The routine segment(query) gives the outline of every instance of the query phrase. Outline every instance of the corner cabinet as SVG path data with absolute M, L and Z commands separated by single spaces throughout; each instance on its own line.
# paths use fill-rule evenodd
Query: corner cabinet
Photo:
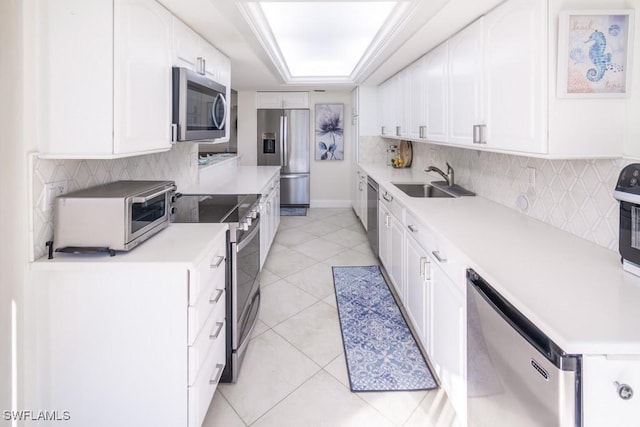
M 38 4 L 39 22 L 38 54 L 40 96 L 38 101 L 38 146 L 42 157 L 57 158 L 116 158 L 165 151 L 171 149 L 171 69 L 172 15 L 154 0 L 99 0 L 88 2 L 65 0 L 50 1 L 40 0 Z
M 35 322 L 33 382 L 37 393 L 32 407 L 68 410 L 71 418 L 63 424 L 71 426 L 163 426 L 201 427 L 226 362 L 226 291 L 225 286 L 226 228 L 198 228 L 200 224 L 173 224 L 129 253 L 118 253 L 115 257 L 83 256 L 81 260 L 58 255 L 52 260 L 37 261 L 34 269 Z

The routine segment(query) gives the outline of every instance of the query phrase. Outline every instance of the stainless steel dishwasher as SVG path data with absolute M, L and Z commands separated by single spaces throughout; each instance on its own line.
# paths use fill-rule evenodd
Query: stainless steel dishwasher
M 379 256 L 378 215 L 378 193 L 379 187 L 377 182 L 368 175 L 367 180 L 367 234 L 370 245 L 377 258 Z
M 474 427 L 482 426 L 493 427 L 527 427 L 531 426 L 552 427 L 571 427 L 582 426 L 582 407 L 581 403 L 582 385 L 581 371 L 582 356 L 567 354 L 475 272 L 469 268 L 467 276 L 467 395 L 468 425 Z

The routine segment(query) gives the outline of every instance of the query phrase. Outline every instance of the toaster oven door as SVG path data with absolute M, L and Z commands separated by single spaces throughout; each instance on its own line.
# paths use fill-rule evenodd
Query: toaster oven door
M 169 221 L 170 212 L 171 189 L 163 189 L 148 195 L 137 196 L 128 198 L 127 202 L 128 206 L 127 213 L 129 219 L 129 223 L 127 228 L 126 243 L 128 245 L 137 240 L 145 236 L 159 227 L 163 227 L 167 225 Z

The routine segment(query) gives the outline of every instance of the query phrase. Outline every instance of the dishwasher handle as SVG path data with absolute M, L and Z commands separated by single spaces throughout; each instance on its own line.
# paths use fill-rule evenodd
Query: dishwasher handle
M 565 352 L 517 309 L 503 297 L 481 277 L 472 269 L 467 269 L 467 276 L 468 285 L 472 288 L 515 330 L 526 340 L 552 363 L 558 368 L 564 371 L 576 371 L 579 369 L 580 355 L 570 355 Z

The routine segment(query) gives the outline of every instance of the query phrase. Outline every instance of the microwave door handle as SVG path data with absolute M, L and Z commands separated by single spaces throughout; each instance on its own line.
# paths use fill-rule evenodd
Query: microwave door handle
M 215 101 L 214 101 L 212 110 L 211 114 L 214 125 L 217 129 L 222 129 L 224 125 L 226 120 L 227 110 L 226 102 L 223 95 L 219 93 L 216 97 Z M 221 122 L 218 122 L 216 115 L 216 110 L 215 106 L 219 103 L 217 102 L 222 102 L 223 106 L 223 116 Z
M 133 197 L 132 200 L 133 203 L 144 203 L 156 197 L 166 193 L 169 191 L 174 191 L 178 188 L 174 186 L 172 186 L 168 188 L 164 188 L 150 195 L 142 197 Z

